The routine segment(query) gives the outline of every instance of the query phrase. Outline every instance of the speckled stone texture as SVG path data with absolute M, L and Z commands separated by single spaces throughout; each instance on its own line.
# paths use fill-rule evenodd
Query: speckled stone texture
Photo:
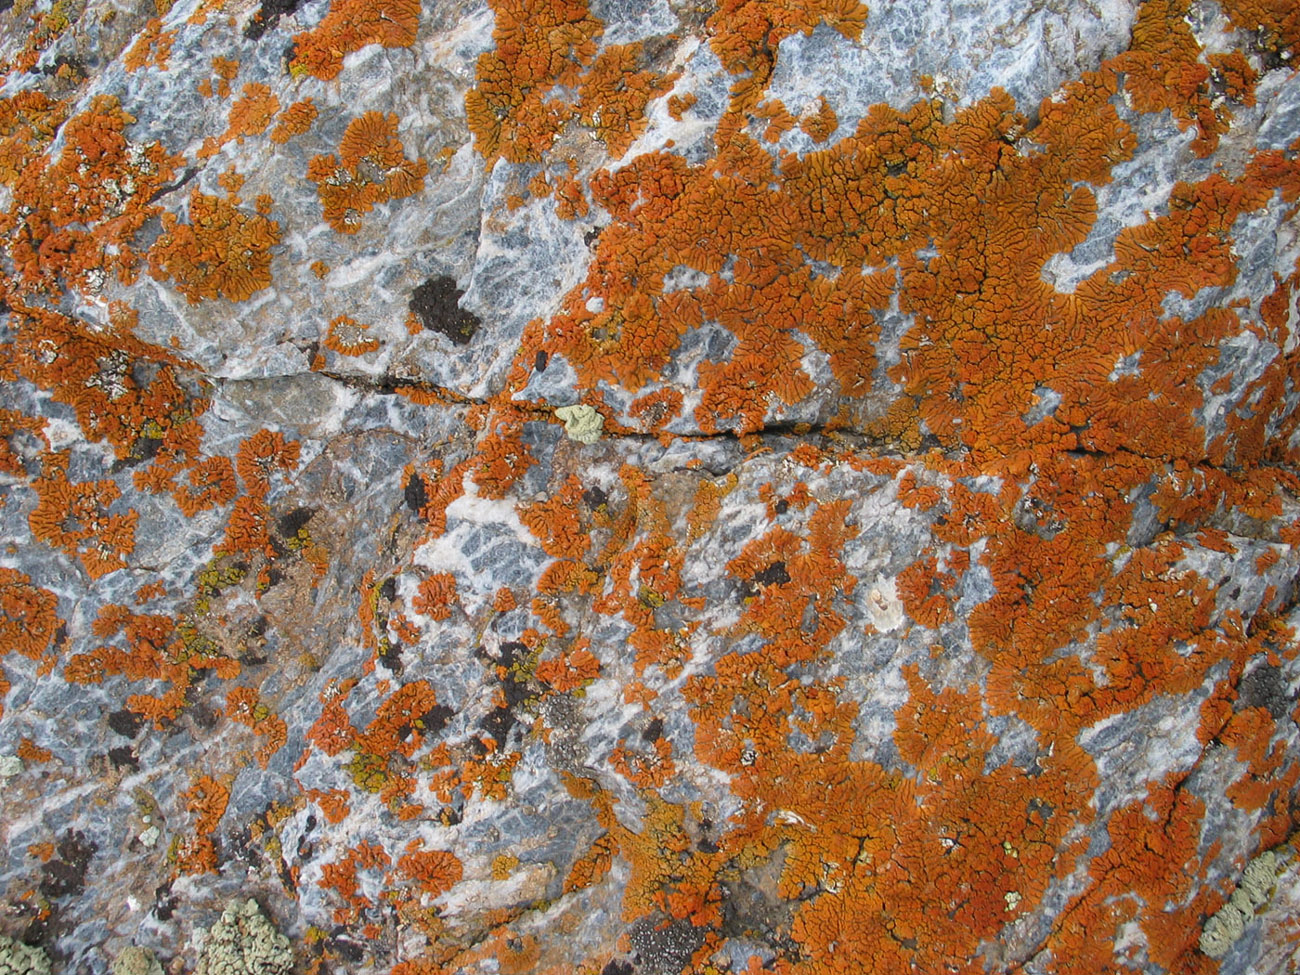
M 13 0 L 0 3 L 0 971 L 151 971 L 419 975 L 958 972 L 1282 975 L 1300 966 L 1300 469 L 1300 77 L 1300 19 L 1291 4 L 1255 0 L 880 2 L 849 0 L 264 0 Z

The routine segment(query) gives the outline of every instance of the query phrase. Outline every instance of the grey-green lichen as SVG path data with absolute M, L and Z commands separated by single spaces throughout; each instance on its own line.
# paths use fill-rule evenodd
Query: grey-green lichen
M 1205 922 L 1199 944 L 1200 950 L 1210 958 L 1222 959 L 1240 937 L 1258 909 L 1268 900 L 1276 880 L 1277 869 L 1283 859 L 1274 850 L 1266 850 L 1254 858 L 1245 868 L 1241 881 L 1228 902 Z
M 9 937 L 0 936 L 0 975 L 51 975 L 51 966 L 50 961 L 44 950 L 38 947 L 30 946 Z
M 572 439 L 584 444 L 592 444 L 600 439 L 603 428 L 604 418 L 594 407 L 583 404 L 555 408 L 555 416 L 564 422 L 566 434 Z
M 229 903 L 218 922 L 212 928 L 202 946 L 195 975 L 286 975 L 292 968 L 293 956 L 288 939 L 277 931 L 253 899 Z
M 111 975 L 163 975 L 163 967 L 155 955 L 150 949 L 134 945 L 124 948 L 115 958 L 111 967 Z

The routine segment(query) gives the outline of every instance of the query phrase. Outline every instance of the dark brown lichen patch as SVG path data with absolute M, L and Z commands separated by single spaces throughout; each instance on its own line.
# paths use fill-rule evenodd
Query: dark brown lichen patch
M 459 302 L 464 293 L 457 287 L 454 279 L 445 275 L 431 277 L 413 290 L 408 308 L 424 329 L 441 333 L 459 345 L 467 345 L 482 323 L 478 317 L 460 307 Z
M 244 28 L 244 36 L 251 40 L 260 40 L 268 30 L 273 29 L 281 17 L 291 15 L 301 6 L 303 0 L 264 0 L 257 12 Z

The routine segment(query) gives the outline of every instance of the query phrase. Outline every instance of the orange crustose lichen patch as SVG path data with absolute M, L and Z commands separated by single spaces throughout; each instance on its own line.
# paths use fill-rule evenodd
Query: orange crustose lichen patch
M 369 325 L 357 322 L 348 316 L 339 316 L 331 321 L 323 346 L 342 355 L 352 357 L 365 355 L 380 348 L 380 342 L 373 338 L 366 338 L 365 334 L 369 329 Z
M 190 197 L 189 223 L 181 223 L 175 215 L 168 213 L 162 217 L 163 233 L 149 250 L 150 273 L 159 280 L 171 279 L 191 304 L 218 297 L 238 302 L 271 285 L 271 250 L 280 240 L 280 225 L 260 214 L 241 211 L 232 202 L 194 190 Z
M 338 156 L 324 155 L 313 157 L 308 166 L 307 178 L 316 183 L 326 220 L 338 233 L 356 233 L 360 228 L 361 217 L 377 205 L 419 193 L 423 188 L 427 165 L 426 161 L 408 159 L 397 133 L 398 117 L 377 112 L 369 112 L 352 120 L 344 132 Z
M 378 44 L 388 48 L 405 47 L 414 44 L 419 24 L 420 6 L 417 0 L 333 0 L 324 18 L 311 30 L 294 36 L 291 71 L 305 71 L 322 80 L 332 80 L 342 71 L 344 57 L 371 44 Z
M 291 138 L 306 133 L 319 114 L 313 99 L 309 97 L 293 103 L 282 111 L 270 134 L 271 141 L 278 144 L 287 143 Z
M 0 214 L 0 237 L 6 245 L 14 268 L 3 283 L 6 294 L 56 296 L 64 286 L 69 285 L 94 293 L 102 280 L 99 275 L 112 273 L 125 283 L 133 280 L 139 261 L 132 240 L 147 220 L 162 211 L 151 200 L 174 177 L 181 160 L 167 153 L 159 143 L 137 144 L 125 137 L 125 129 L 135 120 L 109 95 L 95 95 L 87 109 L 67 119 L 62 128 L 63 146 L 57 158 L 33 154 L 19 171 L 20 154 L 9 163 L 17 172 L 9 182 L 12 193 L 10 209 Z M 16 99 L 9 105 L 20 110 L 14 121 L 27 120 L 27 128 L 39 133 L 54 105 L 41 114 L 39 99 Z
M 585 0 L 492 0 L 496 21 L 493 33 L 494 48 L 479 57 L 475 86 L 466 96 L 466 112 L 476 148 L 490 165 L 499 155 L 510 162 L 538 162 L 573 113 L 572 106 L 550 96 L 557 87 L 576 87 L 583 71 L 596 56 L 596 40 L 604 25 L 590 15 Z

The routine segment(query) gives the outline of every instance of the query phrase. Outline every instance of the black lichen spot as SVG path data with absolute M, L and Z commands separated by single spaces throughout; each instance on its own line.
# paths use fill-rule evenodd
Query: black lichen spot
M 782 585 L 790 582 L 791 580 L 783 561 L 776 561 L 754 575 L 754 583 L 760 586 Z
M 544 350 L 539 350 L 536 354 L 534 364 L 533 371 L 539 373 L 545 371 L 549 361 L 548 353 Z
M 298 507 L 279 518 L 277 522 L 277 528 L 280 535 L 287 539 L 294 538 L 308 523 L 315 514 L 315 509 L 308 507 Z
M 404 501 L 409 510 L 417 515 L 428 503 L 428 497 L 423 478 L 417 473 L 413 472 L 406 483 L 404 490 Z
M 56 848 L 57 856 L 43 866 L 44 877 L 39 886 L 41 894 L 50 899 L 81 894 L 85 888 L 85 881 L 88 865 L 97 848 L 82 832 L 70 830 L 63 835 Z
M 395 578 L 390 576 L 384 580 L 380 587 L 379 593 L 382 598 L 391 602 L 396 596 L 396 583 Z
M 601 975 L 633 975 L 635 970 L 633 965 L 626 961 L 615 959 L 611 959 L 602 970 Z
M 643 741 L 648 743 L 656 741 L 662 737 L 663 729 L 663 721 L 661 717 L 655 716 L 642 732 L 641 737 Z
M 454 279 L 444 275 L 431 277 L 413 290 L 408 307 L 425 329 L 438 332 L 448 337 L 454 344 L 467 345 L 481 324 L 480 318 L 458 306 L 464 293 L 457 288 Z
M 131 771 L 139 771 L 140 763 L 133 748 L 127 744 L 109 749 L 107 756 L 115 769 L 127 769 Z
M 696 928 L 686 919 L 663 926 L 652 916 L 642 918 L 633 924 L 629 934 L 634 954 L 643 971 L 655 975 L 674 975 L 686 968 L 695 952 L 703 943 L 705 935 L 703 928 Z
M 171 919 L 178 904 L 179 898 L 171 894 L 171 880 L 155 888 L 155 896 L 152 911 L 159 921 L 167 922 Z
M 293 14 L 301 5 L 304 0 L 263 0 L 262 5 L 254 16 L 245 26 L 244 35 L 247 39 L 256 41 L 261 39 L 267 31 L 274 28 L 280 17 Z
M 441 732 L 455 712 L 452 708 L 440 704 L 434 706 L 421 717 L 421 722 L 425 735 L 432 735 Z
M 331 935 L 326 944 L 338 954 L 341 959 L 354 965 L 360 965 L 364 959 L 366 951 L 364 946 L 348 938 Z
M 598 486 L 593 486 L 583 492 L 583 499 L 585 504 L 592 510 L 598 509 L 608 503 L 608 494 Z
M 775 511 L 777 515 L 783 515 L 789 510 L 789 502 L 782 498 L 774 507 Z
M 496 707 L 483 719 L 483 728 L 499 745 L 503 745 L 507 740 L 510 730 L 518 720 L 509 707 Z
M 1238 708 L 1262 707 L 1267 709 L 1276 720 L 1284 718 L 1294 703 L 1278 666 L 1265 665 L 1256 668 L 1241 678 L 1238 687 Z
M 120 735 L 129 739 L 135 738 L 145 721 L 144 716 L 126 709 L 122 709 L 109 714 L 108 723 L 111 730 Z

